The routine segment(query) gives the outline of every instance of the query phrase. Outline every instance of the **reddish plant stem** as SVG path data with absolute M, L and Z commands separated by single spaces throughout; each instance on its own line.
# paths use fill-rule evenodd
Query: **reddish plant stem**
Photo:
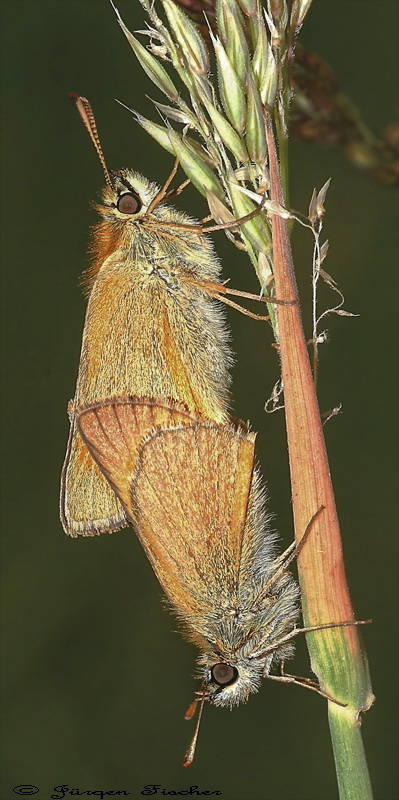
M 318 515 L 307 541 L 298 558 L 305 624 L 310 625 L 354 619 L 345 573 L 338 519 L 321 421 L 302 322 L 299 303 L 292 306 L 277 306 L 279 337 L 292 491 L 292 498 L 296 540 L 300 540 L 310 520 L 321 505 L 326 509 Z M 287 221 L 276 215 L 272 215 L 272 232 L 276 296 L 284 300 L 292 300 L 297 297 L 297 293 Z M 271 199 L 284 206 L 285 201 L 281 184 L 277 154 L 270 115 L 265 109 L 265 121 L 268 144 L 271 185 Z M 356 660 L 360 653 L 358 633 L 355 627 L 340 629 L 352 657 Z

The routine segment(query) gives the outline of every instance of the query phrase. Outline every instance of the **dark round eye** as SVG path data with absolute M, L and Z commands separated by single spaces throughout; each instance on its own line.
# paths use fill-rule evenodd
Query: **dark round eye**
M 117 203 L 117 208 L 119 212 L 126 214 L 136 214 L 141 208 L 141 202 L 138 196 L 130 192 L 128 192 L 120 196 Z
M 218 685 L 223 686 L 231 685 L 237 680 L 238 676 L 238 671 L 236 668 L 224 663 L 218 663 L 211 668 L 211 674 L 212 678 Z

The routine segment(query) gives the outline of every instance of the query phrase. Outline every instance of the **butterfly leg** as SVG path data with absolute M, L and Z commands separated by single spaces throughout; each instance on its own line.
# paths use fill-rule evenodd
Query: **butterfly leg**
M 280 667 L 281 675 L 273 675 L 267 674 L 263 676 L 268 679 L 288 684 L 297 684 L 317 693 L 326 699 L 340 706 L 345 707 L 347 704 L 340 702 L 321 689 L 318 683 L 308 678 L 300 677 L 285 673 L 284 672 L 284 662 L 281 662 Z

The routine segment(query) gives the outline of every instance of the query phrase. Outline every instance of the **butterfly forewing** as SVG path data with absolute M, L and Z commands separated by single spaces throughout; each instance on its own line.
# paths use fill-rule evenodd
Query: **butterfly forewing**
M 139 446 L 146 436 L 151 430 L 160 426 L 166 427 L 178 424 L 191 423 L 199 417 L 193 412 L 189 412 L 183 404 L 164 400 L 157 401 L 146 398 L 129 398 L 125 397 L 112 399 L 77 410 L 77 424 L 80 437 L 88 458 L 94 459 L 96 470 L 103 474 L 112 488 L 107 485 L 108 491 L 112 493 L 117 503 L 114 492 L 127 510 L 131 522 L 133 517 L 131 498 L 131 483 Z
M 119 227 L 105 219 L 96 232 L 96 238 L 114 242 L 115 249 L 90 277 L 92 282 L 86 317 L 69 444 L 63 470 L 61 494 L 61 518 L 65 531 L 72 536 L 110 532 L 126 525 L 126 518 L 119 502 L 87 453 L 83 459 L 82 444 L 74 419 L 75 409 L 115 396 L 160 397 L 173 399 L 219 423 L 226 420 L 229 351 L 223 317 L 211 299 L 200 290 L 201 280 L 216 279 L 219 268 L 209 241 L 198 242 L 198 237 L 186 233 L 179 238 L 162 229 L 156 236 L 144 227 L 128 225 Z M 149 189 L 143 178 L 129 173 L 129 181 L 136 182 L 138 192 Z M 163 215 L 182 217 L 176 211 L 163 209 Z M 115 241 L 114 228 L 120 231 Z M 107 202 L 116 199 L 107 195 Z
M 230 599 L 237 593 L 239 578 L 242 538 L 245 522 L 254 462 L 254 434 L 233 427 L 198 423 L 194 425 L 154 432 L 141 447 L 133 480 L 132 495 L 137 532 L 160 582 L 173 605 L 183 613 L 195 612 L 212 605 L 222 586 L 226 592 L 226 599 Z
M 110 533 L 128 525 L 126 515 L 114 492 L 105 479 L 101 471 L 90 455 L 77 430 L 76 420 L 72 420 L 66 456 L 62 472 L 61 481 L 60 514 L 64 529 L 70 536 L 75 537 L 79 535 L 91 536 L 106 532 Z M 91 508 L 91 517 L 87 516 L 87 508 Z

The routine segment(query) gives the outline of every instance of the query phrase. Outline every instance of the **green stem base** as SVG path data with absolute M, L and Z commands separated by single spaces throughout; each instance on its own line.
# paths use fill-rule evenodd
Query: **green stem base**
M 353 710 L 341 707 L 333 703 L 329 703 L 329 722 L 338 782 L 340 800 L 372 800 L 373 796 L 362 738 L 360 725 Z

